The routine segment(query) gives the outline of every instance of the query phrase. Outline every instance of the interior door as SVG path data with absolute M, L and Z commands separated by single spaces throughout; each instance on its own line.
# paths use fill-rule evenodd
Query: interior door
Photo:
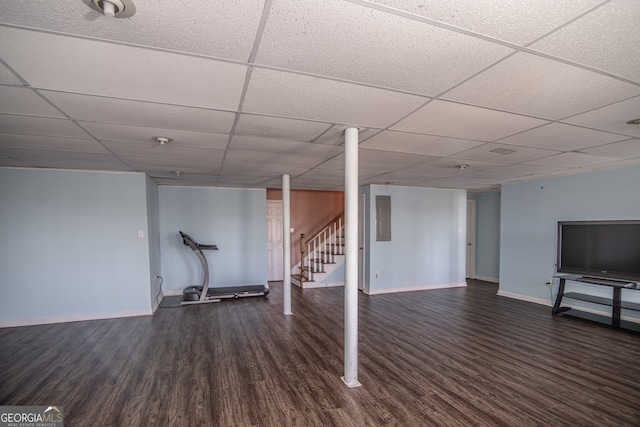
M 467 221 L 466 228 L 467 232 L 466 261 L 466 278 L 475 278 L 475 263 L 476 231 L 476 200 L 467 200 Z
M 283 240 L 282 201 L 278 200 L 267 200 L 267 241 L 268 263 L 268 281 L 279 281 L 283 280 Z
M 365 196 L 361 194 L 358 199 L 358 290 L 364 290 L 364 243 L 365 239 L 364 230 L 364 210 Z

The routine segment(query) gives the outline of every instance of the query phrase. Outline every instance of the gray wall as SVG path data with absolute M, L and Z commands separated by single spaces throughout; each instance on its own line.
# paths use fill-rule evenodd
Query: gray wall
M 557 221 L 566 220 L 597 220 L 640 219 L 640 166 L 521 183 L 507 184 L 502 187 L 500 279 L 500 294 L 546 304 L 552 302 L 552 294 L 544 283 L 555 273 Z M 576 291 L 596 295 L 610 296 L 611 288 L 578 284 L 571 282 L 566 291 Z M 623 299 L 640 302 L 640 291 L 623 291 Z M 558 281 L 554 280 L 553 295 L 557 290 Z
M 365 256 L 365 290 L 370 293 L 376 293 L 444 286 L 459 286 L 465 284 L 466 230 L 466 190 L 432 189 L 373 185 L 360 189 L 366 195 L 365 204 L 366 229 Z M 375 195 L 391 195 L 391 242 L 377 242 L 375 230 Z
M 188 234 L 198 243 L 218 245 L 219 251 L 205 251 L 210 271 L 210 286 L 214 287 L 257 284 L 267 284 L 266 189 L 197 188 L 181 187 L 159 187 L 160 224 L 160 241 L 162 257 L 162 269 L 164 280 L 163 291 L 170 293 L 179 293 L 184 287 L 201 284 L 203 274 L 201 265 L 196 256 L 190 248 L 184 245 L 177 231 L 182 231 Z
M 150 282 L 147 204 L 145 174 L 18 169 L 0 169 L 0 326 L 6 326 L 146 314 L 151 314 L 149 291 Z M 143 238 L 137 236 L 141 229 Z

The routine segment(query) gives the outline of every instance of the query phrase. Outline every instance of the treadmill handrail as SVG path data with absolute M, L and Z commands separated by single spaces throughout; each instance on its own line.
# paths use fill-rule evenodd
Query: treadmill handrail
M 218 250 L 218 249 L 217 245 L 202 244 L 198 243 L 192 238 L 187 234 L 182 232 L 183 231 L 179 231 L 179 233 L 183 239 L 183 244 L 184 244 L 193 248 L 194 247 L 204 250 Z
M 218 250 L 217 245 L 201 245 L 196 242 L 187 234 L 179 230 L 179 233 L 183 239 L 183 243 L 191 248 L 198 258 L 203 268 L 204 276 L 203 274 L 202 288 L 200 297 L 200 301 L 204 301 L 206 297 L 208 289 L 209 283 L 209 270 L 207 261 L 201 249 L 210 250 Z

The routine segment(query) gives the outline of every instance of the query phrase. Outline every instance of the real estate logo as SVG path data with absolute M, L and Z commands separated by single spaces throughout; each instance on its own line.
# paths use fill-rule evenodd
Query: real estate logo
M 0 427 L 63 427 L 64 421 L 63 406 L 0 406 Z

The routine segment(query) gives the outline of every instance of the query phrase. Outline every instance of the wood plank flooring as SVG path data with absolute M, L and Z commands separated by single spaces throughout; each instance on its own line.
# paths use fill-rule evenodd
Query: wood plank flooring
M 552 319 L 551 308 L 496 296 L 497 285 L 470 280 L 469 287 L 372 296 L 359 294 L 359 388 L 348 389 L 339 378 L 343 375 L 343 288 L 293 290 L 293 316 L 283 316 L 281 283 L 273 285 L 269 297 L 225 301 L 206 305 L 158 309 L 155 316 L 0 329 L 0 405 L 63 405 L 67 426 L 435 426 L 640 426 L 640 336 L 560 316 Z

